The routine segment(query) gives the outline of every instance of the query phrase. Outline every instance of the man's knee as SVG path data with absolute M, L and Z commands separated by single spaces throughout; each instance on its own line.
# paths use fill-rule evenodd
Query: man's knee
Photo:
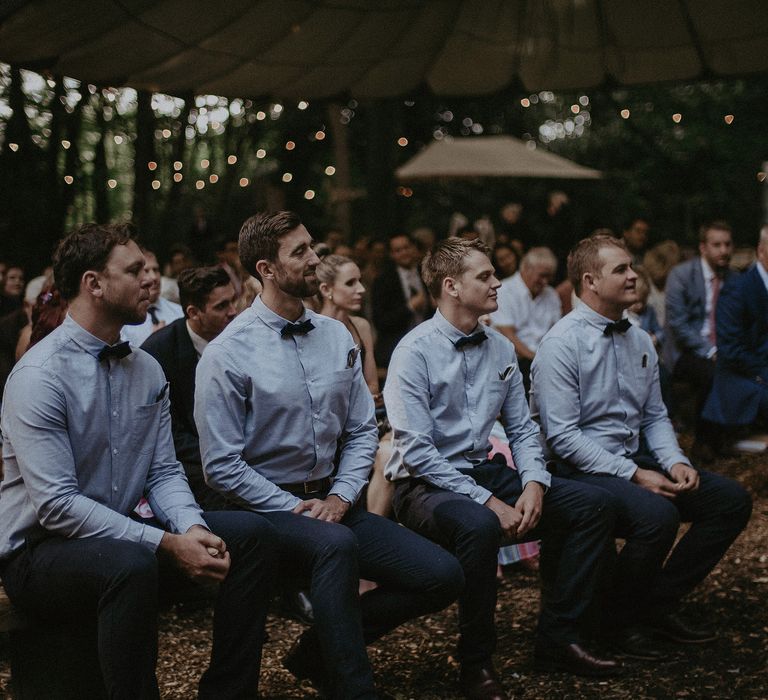
M 104 578 L 125 580 L 144 581 L 149 585 L 156 585 L 158 578 L 158 563 L 156 553 L 144 545 L 134 542 L 112 539 L 105 539 L 98 542 L 93 553 L 94 559 L 98 562 L 101 574 Z
M 343 557 L 358 558 L 358 544 L 357 539 L 352 531 L 344 525 L 334 524 L 335 525 L 324 529 L 322 535 L 322 543 L 321 552 L 324 557 L 329 558 Z
M 634 530 L 632 534 L 635 539 L 640 538 L 649 543 L 657 543 L 671 546 L 675 539 L 681 522 L 680 513 L 674 504 L 666 498 L 659 496 L 650 503 L 644 510 L 641 518 L 638 518 L 634 524 Z

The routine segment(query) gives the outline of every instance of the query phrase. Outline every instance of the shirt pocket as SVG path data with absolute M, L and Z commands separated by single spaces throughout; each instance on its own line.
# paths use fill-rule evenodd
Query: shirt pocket
M 153 452 L 156 446 L 159 429 L 162 406 L 162 400 L 152 404 L 137 406 L 131 411 L 131 427 L 129 431 L 129 439 L 128 448 L 138 455 L 142 455 Z

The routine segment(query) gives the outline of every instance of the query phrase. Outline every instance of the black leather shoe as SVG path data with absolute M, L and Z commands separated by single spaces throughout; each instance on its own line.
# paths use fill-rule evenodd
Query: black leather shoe
M 460 678 L 459 682 L 462 693 L 469 700 L 508 700 L 508 697 L 501 684 L 492 665 L 489 663 L 485 665 L 462 666 L 460 673 Z
M 612 645 L 618 654 L 635 659 L 655 661 L 662 659 L 664 656 L 663 652 L 659 650 L 653 639 L 643 630 L 637 627 L 629 627 L 624 629 L 612 636 L 611 641 Z
M 314 617 L 312 604 L 310 599 L 308 593 L 302 590 L 290 590 L 283 593 L 280 604 L 280 613 L 285 616 L 309 626 L 314 625 Z
M 315 689 L 319 691 L 321 697 L 330 697 L 330 688 L 323 664 L 319 648 L 311 649 L 304 634 L 294 644 L 282 661 L 282 666 L 298 679 L 309 681 Z
M 536 670 L 546 672 L 556 671 L 591 677 L 607 677 L 621 674 L 623 669 L 620 663 L 612 660 L 598 658 L 582 646 L 576 643 L 562 645 L 548 645 L 540 644 L 536 646 L 534 657 L 534 665 Z
M 684 620 L 677 614 L 673 613 L 657 619 L 650 623 L 649 628 L 656 635 L 683 644 L 700 644 L 710 642 L 715 640 L 717 636 L 713 630 L 704 628 L 694 627 L 688 622 Z

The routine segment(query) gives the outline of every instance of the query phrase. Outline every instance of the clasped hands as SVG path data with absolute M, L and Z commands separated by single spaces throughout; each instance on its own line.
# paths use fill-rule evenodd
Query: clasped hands
M 636 484 L 652 492 L 670 499 L 676 498 L 678 494 L 698 489 L 699 483 L 699 473 L 692 467 L 683 463 L 677 463 L 672 466 L 667 474 L 656 471 L 638 467 L 631 479 Z
M 504 536 L 511 540 L 520 540 L 537 525 L 541 517 L 544 492 L 544 487 L 537 482 L 532 481 L 527 483 L 513 507 L 492 495 L 484 505 L 491 509 L 498 517 Z

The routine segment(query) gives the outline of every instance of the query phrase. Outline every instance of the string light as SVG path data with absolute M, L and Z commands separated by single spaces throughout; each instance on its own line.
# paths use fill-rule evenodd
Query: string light
M 678 113 L 676 113 L 672 115 L 672 121 L 677 124 L 681 122 L 682 120 L 682 114 Z
M 332 176 L 335 174 L 336 170 L 334 166 L 330 165 L 326 167 L 324 171 L 327 176 Z
M 298 103 L 298 109 L 303 111 L 307 109 L 309 105 L 309 103 L 303 100 Z
M 203 169 L 207 169 L 210 165 L 210 161 L 207 159 L 203 159 L 200 161 L 200 165 Z
M 109 179 L 107 182 L 108 187 L 112 189 L 116 188 L 118 183 L 115 179 Z
M 284 183 L 288 183 L 292 181 L 293 177 L 291 173 L 289 172 L 285 172 L 282 176 L 282 180 Z
M 530 107 L 531 103 L 529 99 L 527 98 L 521 98 L 520 103 L 523 108 L 527 108 Z
M 240 187 L 247 187 L 249 183 L 249 179 L 244 177 L 240 179 L 239 182 Z
M 202 190 L 205 186 L 205 182 L 202 180 L 197 180 L 195 184 L 196 189 L 198 190 Z
M 326 135 L 324 131 L 320 130 L 318 130 L 315 134 L 315 139 L 319 141 L 321 141 L 325 139 Z
M 162 130 L 162 136 L 167 139 L 171 137 L 171 131 L 168 129 L 166 128 Z
M 724 116 L 724 121 L 727 125 L 731 125 L 733 123 L 734 119 L 734 115 L 730 114 L 728 114 Z
M 9 147 L 11 151 L 16 152 L 19 150 L 19 145 L 16 143 L 9 143 Z
M 237 163 L 237 156 L 233 155 L 229 155 L 227 159 L 227 163 L 230 165 L 233 165 Z
M 571 105 L 570 109 L 573 114 L 578 114 L 580 111 L 580 107 L 578 104 L 575 104 Z
M 217 183 L 219 178 L 217 174 L 214 173 L 209 176 L 209 179 L 210 183 L 214 184 Z
M 620 115 L 623 119 L 629 119 L 630 115 L 630 110 L 625 108 L 621 110 Z
M 305 191 L 304 196 L 305 200 L 313 200 L 316 194 L 314 190 L 309 189 Z
M 180 172 L 176 172 L 173 176 L 173 178 L 174 182 L 178 183 L 182 181 L 183 180 L 183 176 Z
M 290 140 L 286 142 L 285 147 L 286 150 L 290 151 L 294 150 L 296 145 L 293 141 Z
M 263 111 L 258 111 L 256 114 L 256 119 L 260 121 L 264 120 L 266 117 L 266 113 Z
M 122 136 L 120 135 L 115 135 L 114 137 L 114 141 L 116 145 L 120 145 L 122 144 L 124 140 Z
M 148 162 L 147 166 L 150 171 L 155 171 L 158 167 L 156 162 L 155 161 L 152 161 Z
M 266 155 L 266 151 L 263 149 L 258 149 L 256 152 L 256 157 L 260 159 L 263 159 Z
M 71 175 L 65 175 L 64 177 L 64 181 L 67 185 L 71 185 L 73 183 L 74 179 Z
M 405 137 L 401 137 L 397 140 L 397 144 L 401 147 L 404 147 L 408 145 L 408 139 Z
M 176 171 L 181 171 L 183 167 L 183 163 L 180 161 L 175 161 L 173 164 L 173 169 Z
M 160 188 L 161 184 L 162 183 L 158 180 L 156 179 L 152 181 L 151 185 L 154 190 L 158 190 Z
M 62 140 L 61 143 L 62 147 L 66 150 L 68 150 L 71 146 L 71 142 L 67 140 Z

